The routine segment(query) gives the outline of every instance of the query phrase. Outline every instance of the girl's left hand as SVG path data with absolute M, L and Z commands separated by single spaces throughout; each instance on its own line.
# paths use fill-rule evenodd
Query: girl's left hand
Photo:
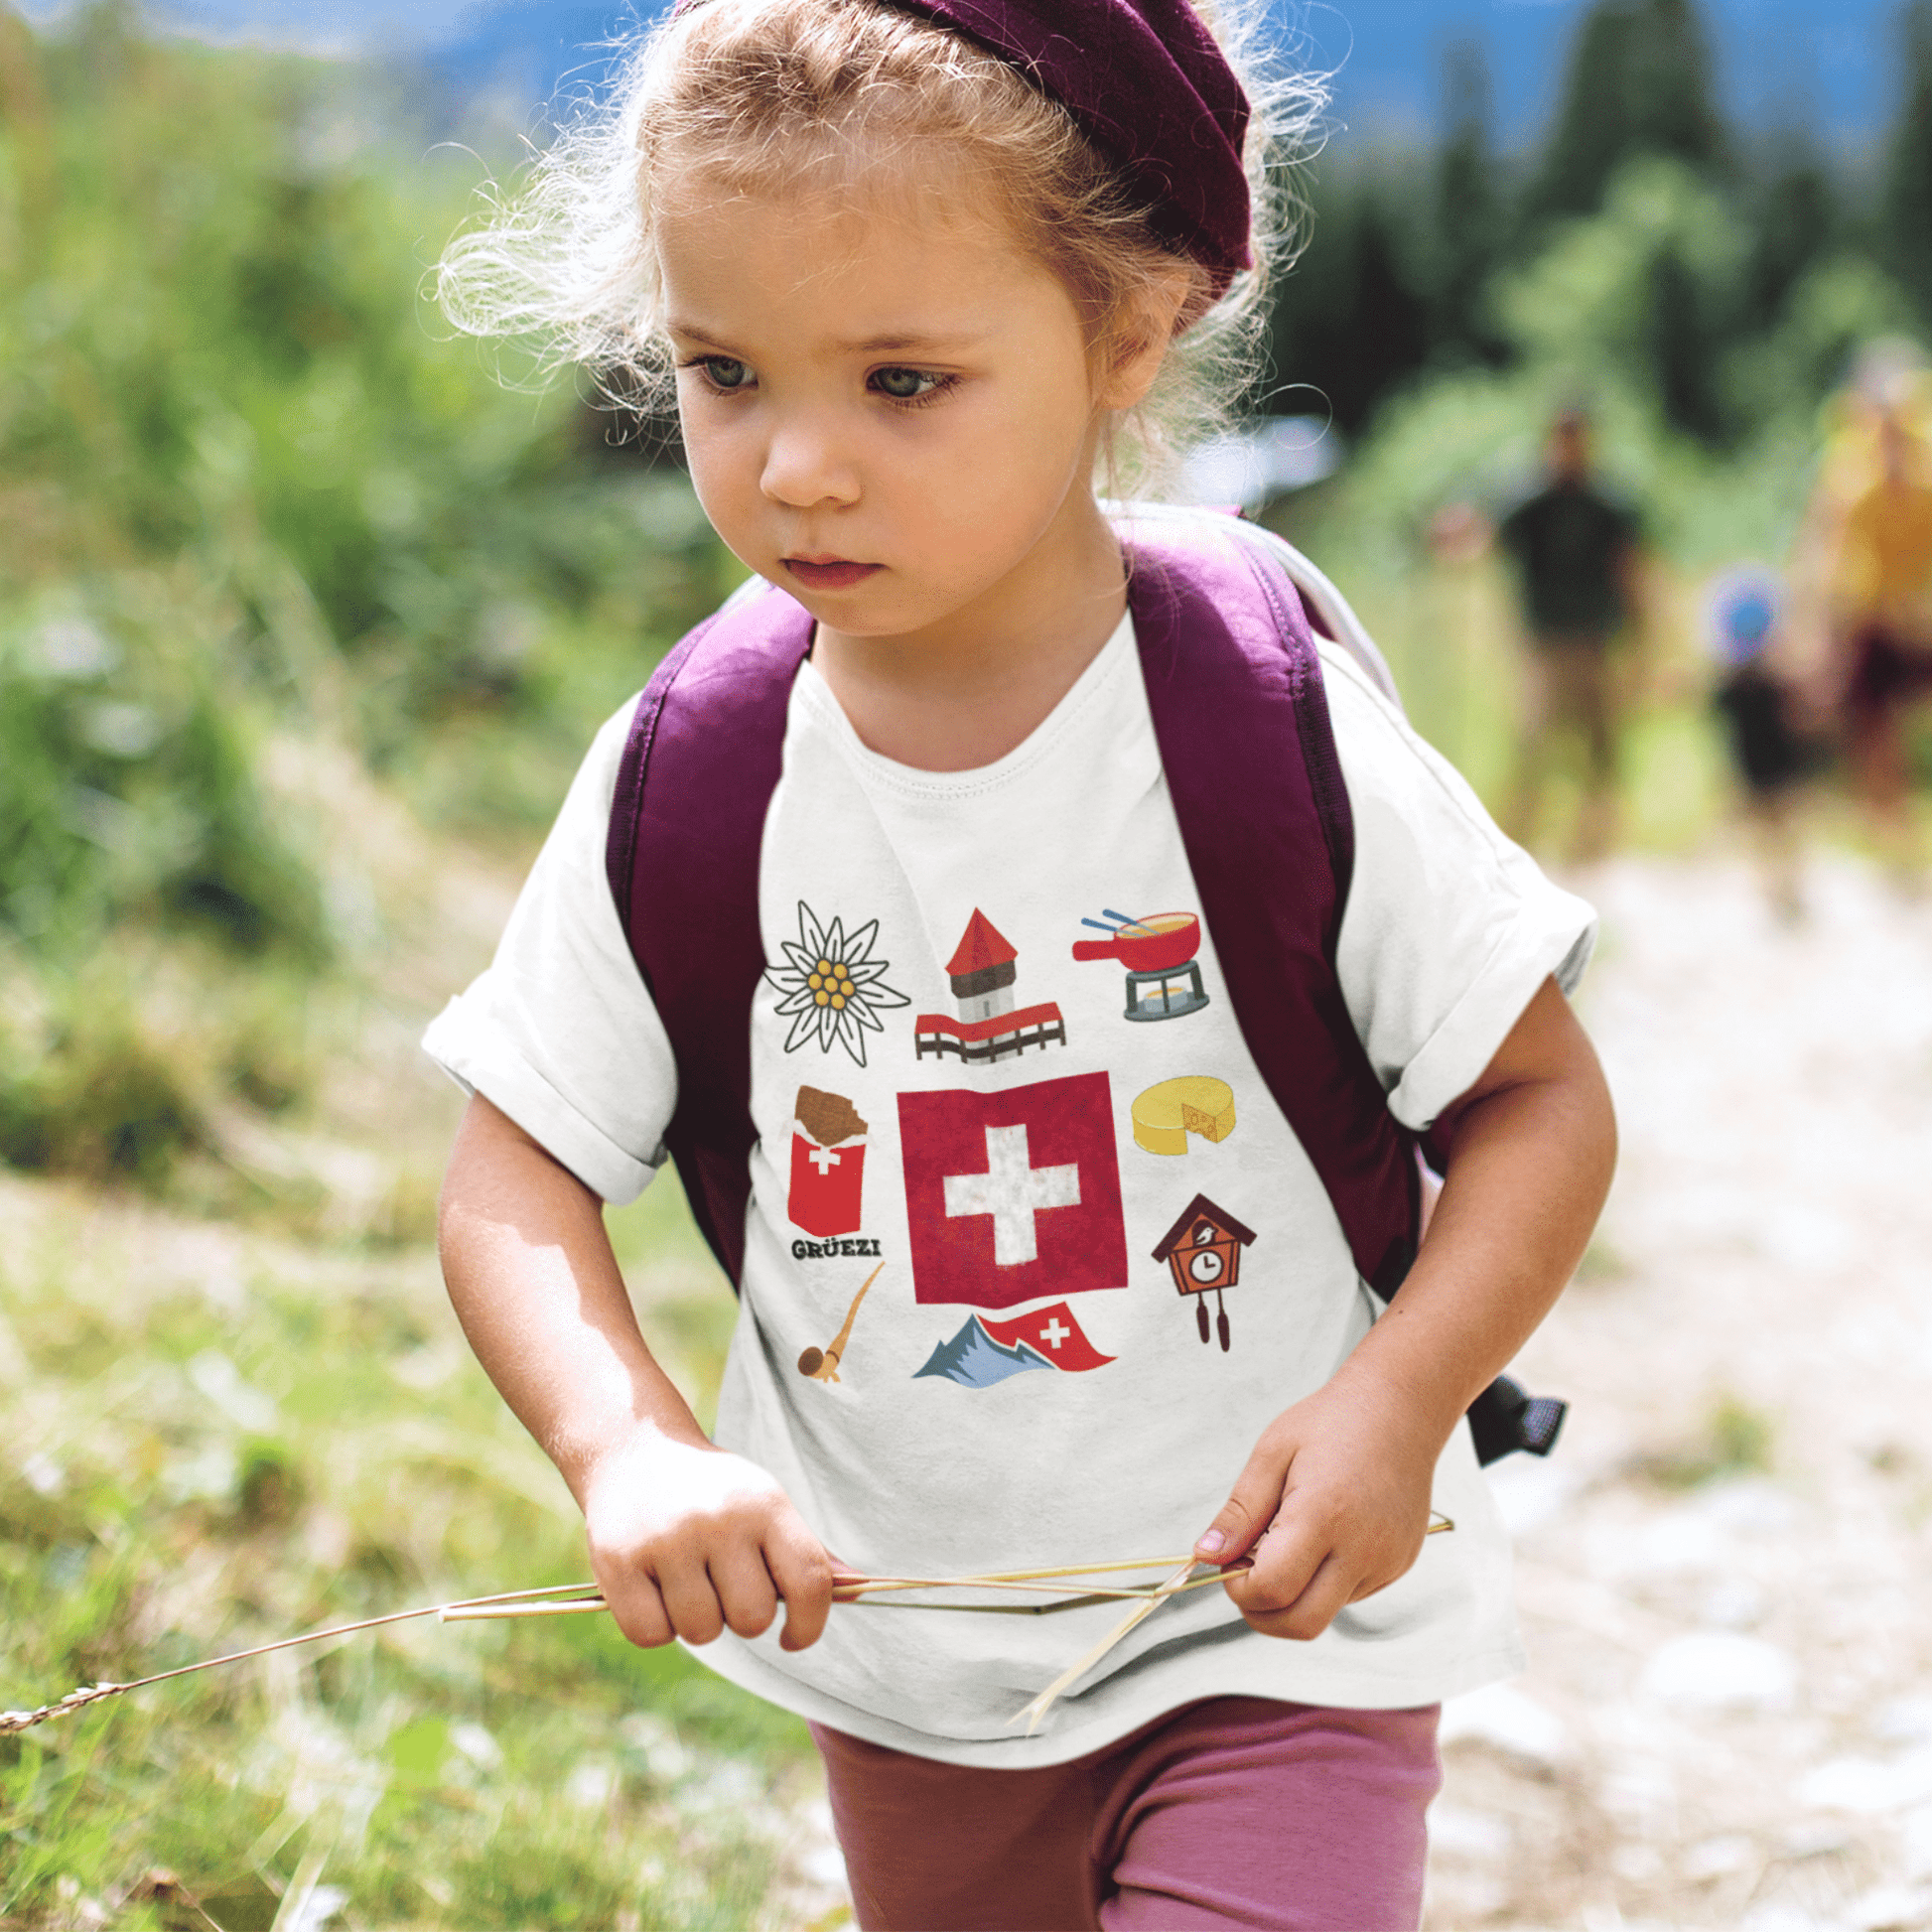
M 1252 1555 L 1253 1568 L 1230 1576 L 1225 1590 L 1250 1625 L 1264 1634 L 1304 1641 L 1317 1637 L 1344 1607 L 1383 1588 L 1409 1571 L 1422 1549 L 1430 1521 L 1432 1482 L 1443 1445 L 1396 1392 L 1366 1377 L 1343 1376 L 1282 1414 L 1263 1434 L 1226 1502 L 1195 1548 L 1200 1560 L 1225 1566 Z

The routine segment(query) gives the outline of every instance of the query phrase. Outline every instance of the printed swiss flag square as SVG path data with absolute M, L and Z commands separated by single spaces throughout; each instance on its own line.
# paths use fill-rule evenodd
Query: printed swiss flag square
M 915 1297 L 919 1304 L 964 1304 L 987 1310 L 1128 1285 L 1126 1246 L 1109 1078 L 1097 1072 L 993 1093 L 933 1092 L 900 1094 L 898 1109 Z

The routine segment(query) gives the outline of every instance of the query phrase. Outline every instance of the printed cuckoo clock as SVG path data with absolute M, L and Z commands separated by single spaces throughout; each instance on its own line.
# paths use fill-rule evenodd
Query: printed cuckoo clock
M 1218 1337 L 1223 1351 L 1230 1349 L 1230 1327 L 1222 1296 L 1239 1282 L 1242 1249 L 1255 1241 L 1255 1233 L 1206 1197 L 1197 1194 L 1154 1251 L 1153 1259 L 1167 1262 L 1179 1295 L 1195 1297 L 1198 1334 L 1203 1345 L 1210 1339 L 1205 1297 L 1211 1293 L 1216 1297 Z

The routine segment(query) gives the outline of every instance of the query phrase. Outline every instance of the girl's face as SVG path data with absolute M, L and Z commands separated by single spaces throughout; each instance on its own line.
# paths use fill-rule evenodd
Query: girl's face
M 683 196 L 661 211 L 658 242 L 685 443 L 699 498 L 726 543 L 749 568 L 790 592 L 829 629 L 849 636 L 894 637 L 945 627 L 949 619 L 995 623 L 1019 585 L 1051 582 L 1056 553 L 1091 544 L 1097 516 L 1089 482 L 1100 413 L 1120 400 L 1094 381 L 1080 321 L 1066 288 L 992 222 L 955 211 L 935 193 L 918 205 L 732 195 Z

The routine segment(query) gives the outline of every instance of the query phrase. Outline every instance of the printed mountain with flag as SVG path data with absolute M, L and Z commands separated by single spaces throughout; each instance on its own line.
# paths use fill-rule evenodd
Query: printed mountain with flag
M 1015 1318 L 993 1322 L 974 1314 L 951 1339 L 938 1345 L 914 1378 L 934 1377 L 972 1388 L 985 1388 L 1035 1368 L 1084 1373 L 1117 1359 L 1099 1352 L 1083 1332 L 1066 1302 Z

